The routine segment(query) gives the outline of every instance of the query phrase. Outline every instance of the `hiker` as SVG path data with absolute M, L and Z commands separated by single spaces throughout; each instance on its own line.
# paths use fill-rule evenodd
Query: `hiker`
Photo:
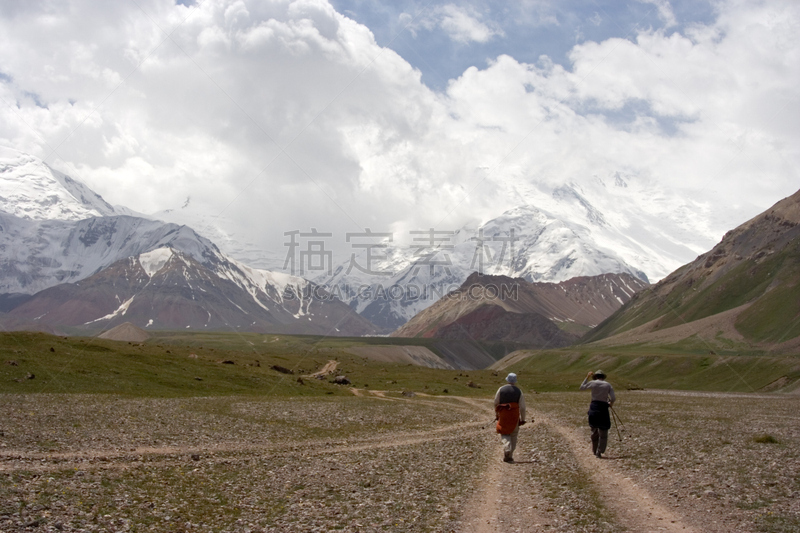
M 494 400 L 494 404 L 497 422 L 496 430 L 500 435 L 504 450 L 504 462 L 513 463 L 513 454 L 516 448 L 519 427 L 525 424 L 526 407 L 522 391 L 516 386 L 517 378 L 516 373 L 509 373 L 506 378 L 507 384 L 502 386 L 497 390 Z
M 611 421 L 609 413 L 609 409 L 615 401 L 615 394 L 612 386 L 605 381 L 606 375 L 601 369 L 595 372 L 589 372 L 580 386 L 580 390 L 591 389 L 591 401 L 588 413 L 588 420 L 592 431 L 591 435 L 592 451 L 597 458 L 601 458 L 606 449 L 608 436 L 608 431 L 611 427 Z

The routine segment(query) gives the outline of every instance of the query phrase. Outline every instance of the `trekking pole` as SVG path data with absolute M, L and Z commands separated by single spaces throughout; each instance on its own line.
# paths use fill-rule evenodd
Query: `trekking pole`
M 612 406 L 611 411 L 612 411 L 615 428 L 617 430 L 619 441 L 621 442 L 623 441 L 619 427 L 621 423 L 621 421 L 618 422 L 618 418 L 615 411 L 614 411 Z
M 613 406 L 610 406 L 610 408 L 614 416 L 619 423 L 623 428 L 623 430 L 627 430 L 626 429 L 625 425 L 618 416 L 616 412 L 613 408 Z

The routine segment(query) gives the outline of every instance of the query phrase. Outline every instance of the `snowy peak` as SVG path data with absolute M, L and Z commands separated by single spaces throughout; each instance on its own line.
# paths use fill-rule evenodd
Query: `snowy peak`
M 417 246 L 394 246 L 381 251 L 390 261 L 373 263 L 374 271 L 386 270 L 391 275 L 367 274 L 354 271 L 347 273 L 347 263 L 338 266 L 331 277 L 321 277 L 316 280 L 383 329 L 396 329 L 449 292 L 457 289 L 472 272 L 519 277 L 531 282 L 561 282 L 580 276 L 597 276 L 608 273 L 627 274 L 646 282 L 648 276 L 623 260 L 613 249 L 598 242 L 589 227 L 556 216 L 532 205 L 523 205 L 512 209 L 476 229 L 462 229 L 445 250 L 425 249 L 422 254 Z M 561 193 L 570 198 L 576 211 L 591 212 L 591 207 L 574 188 L 565 188 Z
M 264 271 L 252 271 L 246 274 L 223 256 L 214 261 L 202 263 L 190 255 L 168 247 L 160 247 L 138 255 L 122 259 L 76 283 L 64 283 L 41 291 L 9 312 L 9 317 L 14 320 L 56 328 L 66 327 L 89 331 L 113 327 L 123 322 L 130 322 L 140 328 L 167 330 L 185 329 L 209 331 L 249 331 L 283 333 L 356 336 L 375 333 L 375 327 L 344 304 L 304 280 L 284 279 L 276 286 L 270 285 L 271 273 Z
M 647 281 L 646 275 L 626 262 L 612 248 L 604 246 L 595 239 L 590 228 L 564 219 L 531 205 L 515 207 L 477 229 L 476 238 L 486 250 L 485 256 L 487 260 L 483 273 L 521 277 L 529 281 L 561 282 L 577 276 L 592 276 L 608 273 L 626 273 Z M 589 220 L 600 227 L 606 224 L 601 214 L 591 215 L 593 207 L 572 187 L 564 187 L 559 194 L 573 200 L 577 206 L 589 213 Z
M 214 244 L 188 228 L 130 216 L 95 217 L 76 221 L 27 220 L 0 212 L 0 249 L 4 250 L 0 258 L 0 293 L 17 293 L 32 294 L 60 283 L 75 282 L 87 277 L 119 260 L 167 247 L 195 258 L 203 264 L 217 263 L 222 260 L 222 255 Z
M 567 204 L 574 204 L 585 210 L 585 215 L 589 222 L 598 226 L 605 226 L 607 223 L 602 213 L 591 204 L 584 196 L 579 193 L 574 184 L 569 185 L 556 188 L 553 192 L 553 196 L 556 200 L 560 200 Z
M 0 210 L 21 218 L 35 220 L 57 220 L 74 221 L 93 217 L 115 215 L 115 209 L 85 185 L 50 167 L 39 158 L 7 148 L 0 148 Z

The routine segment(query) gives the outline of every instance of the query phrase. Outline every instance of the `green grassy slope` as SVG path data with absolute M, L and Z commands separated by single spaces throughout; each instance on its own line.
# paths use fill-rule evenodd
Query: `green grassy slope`
M 407 390 L 432 394 L 485 395 L 498 384 L 498 378 L 489 371 L 436 370 L 415 366 L 378 362 L 352 355 L 344 351 L 348 346 L 370 344 L 412 344 L 408 339 L 362 338 L 352 339 L 281 335 L 202 333 L 163 333 L 141 344 L 82 337 L 58 337 L 40 333 L 14 332 L 0 334 L 0 393 L 32 392 L 63 393 L 107 393 L 136 396 L 162 397 L 239 395 L 275 395 L 279 396 L 350 395 L 349 387 L 336 385 L 326 380 L 303 378 L 303 385 L 296 381 L 300 375 L 313 373 L 330 360 L 339 361 L 338 374 L 346 375 L 355 387 L 401 392 Z M 296 371 L 291 376 L 271 369 L 272 364 Z M 482 388 L 466 386 L 472 380 Z
M 624 388 L 670 388 L 725 391 L 786 390 L 796 386 L 800 377 L 800 357 L 775 357 L 753 351 L 749 356 L 735 356 L 728 353 L 710 354 L 704 343 L 688 341 L 665 347 L 631 346 L 612 350 L 587 347 L 546 351 L 526 351 L 527 358 L 501 371 L 485 370 L 474 371 L 438 370 L 404 364 L 384 363 L 350 355 L 345 349 L 357 344 L 374 343 L 384 339 L 347 339 L 248 334 L 166 333 L 143 344 L 74 337 L 66 338 L 28 332 L 0 334 L 0 393 L 96 393 L 146 397 L 249 396 L 350 396 L 350 387 L 336 385 L 327 380 L 304 378 L 301 385 L 296 378 L 314 372 L 331 359 L 339 362 L 338 374 L 345 374 L 356 388 L 389 391 L 394 395 L 406 391 L 436 395 L 490 397 L 510 370 L 518 372 L 523 390 L 550 391 L 574 390 L 588 370 L 605 369 L 614 385 Z M 284 374 L 272 369 L 272 364 L 295 370 L 295 375 Z
M 778 343 L 797 337 L 800 333 L 800 225 L 788 215 L 786 219 L 774 215 L 770 212 L 762 215 L 731 232 L 712 250 L 691 263 L 682 267 L 654 286 L 636 294 L 632 300 L 581 339 L 581 343 L 589 343 L 621 333 L 650 322 L 652 332 L 688 323 L 750 303 L 751 307 L 741 314 L 735 324 L 736 329 L 751 343 Z M 799 210 L 793 202 L 800 201 L 799 194 L 778 204 L 786 210 Z
M 735 325 L 738 331 L 747 337 L 756 341 L 779 343 L 800 336 L 800 254 L 796 245 L 794 250 L 780 255 L 774 262 L 781 260 L 780 266 L 776 265 L 775 274 L 770 277 L 776 280 L 775 286 L 767 292 L 737 318 Z
M 523 379 L 539 384 L 540 390 L 569 390 L 577 387 L 588 371 L 602 369 L 608 374 L 610 382 L 622 389 L 651 388 L 708 391 L 747 392 L 763 392 L 790 391 L 800 388 L 800 356 L 772 356 L 765 354 L 739 356 L 711 354 L 705 351 L 665 347 L 628 346 L 619 349 L 601 350 L 588 348 L 525 352 L 526 357 L 502 370 L 503 372 L 514 371 Z

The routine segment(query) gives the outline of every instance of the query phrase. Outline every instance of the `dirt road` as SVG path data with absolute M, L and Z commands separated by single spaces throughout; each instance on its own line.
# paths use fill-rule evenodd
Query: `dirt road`
M 565 394 L 531 396 L 528 418 L 536 420 L 521 428 L 514 464 L 503 463 L 500 441 L 493 428 L 491 400 L 355 390 L 350 398 L 277 400 L 240 398 L 135 399 L 69 395 L 0 396 L 3 418 L 0 434 L 0 531 L 49 531 L 51 526 L 64 531 L 123 530 L 126 524 L 157 530 L 213 531 L 264 532 L 339 530 L 353 532 L 403 531 L 462 532 L 717 532 L 796 531 L 800 518 L 797 494 L 800 464 L 796 400 L 766 396 L 626 395 L 620 413 L 634 430 L 622 444 L 613 437 L 604 460 L 590 454 L 584 396 Z M 751 421 L 752 428 L 731 432 L 732 425 L 724 416 L 733 406 Z
M 611 460 L 598 459 L 589 453 L 589 445 L 578 431 L 559 425 L 540 411 L 528 410 L 528 419 L 534 418 L 535 423 L 520 427 L 520 444 L 514 464 L 503 463 L 498 437 L 494 447 L 497 451 L 490 456 L 483 483 L 476 491 L 468 507 L 461 529 L 464 533 L 497 533 L 513 531 L 531 532 L 552 530 L 555 522 L 538 510 L 548 508 L 548 499 L 540 486 L 529 485 L 532 470 L 546 468 L 546 462 L 534 459 L 525 449 L 544 425 L 562 438 L 561 445 L 567 447 L 602 500 L 601 504 L 610 510 L 624 530 L 648 532 L 662 531 L 687 533 L 697 531 L 669 510 L 646 490 L 635 485 L 626 475 L 615 468 Z M 490 402 L 481 403 L 466 398 L 462 400 L 479 408 L 489 418 L 493 413 Z

